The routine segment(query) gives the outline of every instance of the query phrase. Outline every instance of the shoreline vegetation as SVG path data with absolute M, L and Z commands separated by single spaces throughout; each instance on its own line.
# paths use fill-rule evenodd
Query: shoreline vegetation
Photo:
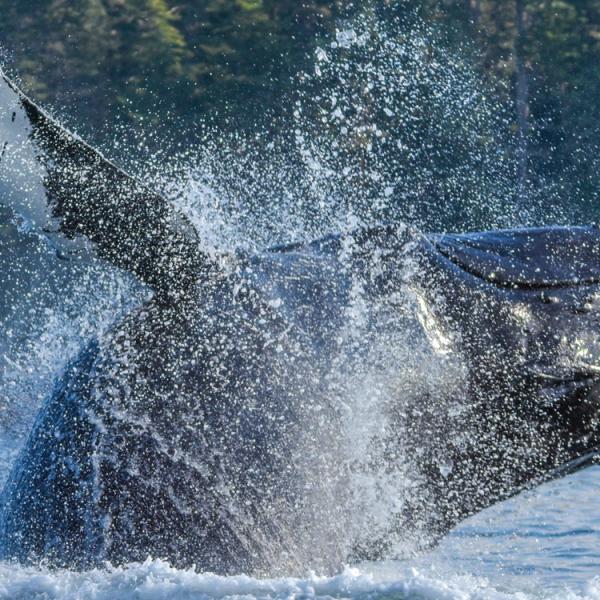
M 496 125 L 512 160 L 515 205 L 526 206 L 531 189 L 568 209 L 580 207 L 574 219 L 593 221 L 600 216 L 599 200 L 600 180 L 600 70 L 600 0 L 365 0 L 353 3 L 329 0 L 178 0 L 85 0 L 75 3 L 65 0 L 0 2 L 0 35 L 3 63 L 33 98 L 59 113 L 67 125 L 97 144 L 106 143 L 107 135 L 118 124 L 124 137 L 122 147 L 112 146 L 114 154 L 135 155 L 135 141 L 146 148 L 162 144 L 166 136 L 174 145 L 200 143 L 194 133 L 200 120 L 219 131 L 270 134 L 286 127 L 292 117 L 299 73 L 313 72 L 317 50 L 325 46 L 358 15 L 377 14 L 381 21 L 399 19 L 408 30 L 417 19 L 435 33 L 427 42 L 469 63 L 487 95 L 504 108 L 506 116 Z M 453 168 L 446 157 L 433 171 Z M 424 136 L 429 125 L 423 120 Z

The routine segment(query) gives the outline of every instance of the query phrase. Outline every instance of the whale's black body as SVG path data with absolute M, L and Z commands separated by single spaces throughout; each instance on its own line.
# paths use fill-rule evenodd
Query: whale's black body
M 117 564 L 153 556 L 220 572 L 265 571 L 329 564 L 385 552 L 396 535 L 418 530 L 438 537 L 465 517 L 536 482 L 590 464 L 600 443 L 598 370 L 600 366 L 600 232 L 594 227 L 529 229 L 460 235 L 424 235 L 404 226 L 387 225 L 268 250 L 258 255 L 209 256 L 203 252 L 192 227 L 167 203 L 60 128 L 7 82 L 2 80 L 0 198 L 52 233 L 60 252 L 69 239 L 119 267 L 131 271 L 155 290 L 154 298 L 88 346 L 65 371 L 42 409 L 5 489 L 0 522 L 0 556 L 83 568 L 107 560 Z M 444 390 L 388 388 L 385 406 L 386 430 L 378 432 L 385 472 L 394 476 L 397 463 L 410 463 L 411 491 L 384 527 L 355 531 L 346 524 L 355 503 L 351 482 L 355 465 L 345 458 L 337 437 L 345 418 L 347 383 L 382 369 L 389 378 L 398 337 L 407 324 L 418 329 L 432 354 L 460 356 L 460 383 Z M 14 173 L 25 163 L 32 174 L 26 187 Z M 373 361 L 374 348 L 384 346 L 383 360 Z

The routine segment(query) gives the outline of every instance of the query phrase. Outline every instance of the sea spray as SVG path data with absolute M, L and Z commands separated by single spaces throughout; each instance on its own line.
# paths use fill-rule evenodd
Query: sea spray
M 169 165 L 148 163 L 144 179 L 149 187 L 161 191 L 190 218 L 209 253 L 257 252 L 273 244 L 314 238 L 331 231 L 351 231 L 385 220 L 410 222 L 418 227 L 448 227 L 491 226 L 510 223 L 511 175 L 510 157 L 499 138 L 501 108 L 479 91 L 477 79 L 465 63 L 436 44 L 435 32 L 413 17 L 408 20 L 365 14 L 342 24 L 333 38 L 316 52 L 314 72 L 299 74 L 291 121 L 274 136 L 269 132 L 225 136 L 206 127 L 204 144 L 175 157 Z M 395 516 L 406 509 L 402 498 L 413 493 L 410 460 L 401 442 L 409 409 L 424 393 L 416 384 L 429 386 L 427 394 L 433 401 L 459 379 L 453 362 L 430 342 L 438 325 L 416 317 L 415 300 L 408 294 L 372 308 L 361 304 L 361 291 L 358 285 L 338 351 L 334 372 L 324 386 L 323 398 L 311 398 L 337 410 L 339 420 L 311 433 L 317 443 L 304 469 L 316 466 L 329 472 L 331 479 L 313 477 L 311 499 L 306 505 L 304 534 L 314 541 L 316 564 L 326 564 L 327 544 L 342 544 L 350 554 L 354 537 L 371 528 L 374 547 L 394 529 Z M 25 362 L 51 365 L 37 370 L 13 368 L 6 373 L 6 385 L 20 394 L 31 389 L 31 377 L 38 378 L 28 414 L 32 414 L 51 388 L 53 379 L 85 340 L 99 335 L 141 298 L 118 275 L 96 264 L 77 267 L 76 258 L 68 258 L 70 268 L 83 270 L 80 280 L 71 283 L 73 291 L 52 290 L 51 279 L 40 281 L 35 307 L 49 317 L 38 321 L 23 317 L 35 308 L 18 298 L 12 316 L 12 328 L 44 342 L 16 344 L 6 351 L 6 361 L 13 366 Z M 335 540 L 325 540 L 318 530 L 347 518 L 350 522 Z M 397 471 L 389 474 L 384 466 L 384 457 L 395 452 Z M 369 267 L 375 274 L 380 267 L 376 253 Z M 328 514 L 337 493 L 342 495 L 333 514 Z M 392 552 L 388 541 L 377 552 Z M 340 438 L 328 448 L 322 441 Z M 349 515 L 364 514 L 361 523 Z M 441 456 L 440 469 L 450 468 Z
M 294 118 L 285 139 L 270 139 L 268 135 L 228 138 L 214 133 L 205 146 L 185 157 L 188 180 L 146 181 L 154 188 L 160 188 L 191 217 L 203 241 L 216 252 L 251 252 L 275 243 L 316 237 L 330 230 L 348 231 L 383 220 L 405 221 L 422 228 L 487 227 L 514 224 L 510 155 L 496 138 L 494 107 L 477 89 L 477 81 L 464 65 L 437 51 L 431 31 L 418 27 L 391 41 L 384 22 L 365 17 L 345 24 L 326 48 L 318 49 L 314 74 L 301 75 Z M 354 531 L 372 530 L 376 552 L 382 555 L 402 550 L 402 544 L 381 544 L 377 538 L 393 529 L 395 514 L 405 511 L 404 497 L 412 494 L 411 465 L 402 437 L 415 402 L 424 395 L 433 403 L 455 393 L 460 383 L 460 359 L 449 360 L 442 340 L 450 339 L 430 317 L 418 312 L 418 297 L 409 295 L 368 311 L 361 304 L 361 288 L 357 285 L 338 359 L 339 368 L 325 397 L 341 414 L 342 430 L 325 428 L 321 433 L 337 433 L 341 439 L 331 449 L 316 445 L 313 461 L 321 451 L 329 462 L 329 473 L 337 466 L 345 479 L 320 482 L 312 489 L 312 502 L 303 507 L 314 520 L 301 535 L 316 536 L 323 521 L 343 516 L 334 523 L 344 534 L 333 542 L 351 545 Z M 43 349 L 55 347 L 60 356 L 48 371 L 57 370 L 84 337 L 96 335 L 136 300 L 118 280 L 109 277 L 104 290 L 96 291 L 90 279 L 68 301 L 88 315 L 89 310 L 82 297 L 101 307 L 88 328 L 79 322 L 63 344 L 62 313 L 49 312 L 43 339 Z M 397 470 L 390 473 L 380 460 L 392 451 L 399 457 Z M 328 564 L 319 554 L 328 547 L 314 537 L 315 565 Z M 440 455 L 438 465 L 441 474 L 452 472 L 452 463 Z M 331 500 L 340 488 L 343 501 L 330 513 Z M 34 363 L 40 348 L 28 346 L 24 352 Z M 10 385 L 27 389 L 26 380 L 13 375 Z M 402 401 L 394 406 L 399 415 L 391 415 L 391 398 L 397 399 L 400 390 Z M 118 311 L 111 304 L 124 289 Z M 369 268 L 379 269 L 376 259 Z M 366 353 L 355 352 L 361 344 Z

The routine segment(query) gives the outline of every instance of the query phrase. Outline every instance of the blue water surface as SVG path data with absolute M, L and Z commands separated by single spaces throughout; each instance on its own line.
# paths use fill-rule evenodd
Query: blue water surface
M 594 466 L 564 478 L 550 482 L 497 505 L 471 518 L 456 528 L 431 555 L 422 559 L 424 565 L 430 558 L 434 564 L 437 559 L 449 568 L 482 576 L 509 589 L 527 591 L 536 595 L 553 595 L 558 598 L 567 590 L 580 595 L 590 591 L 590 585 L 595 588 L 594 578 L 600 575 L 600 467 Z

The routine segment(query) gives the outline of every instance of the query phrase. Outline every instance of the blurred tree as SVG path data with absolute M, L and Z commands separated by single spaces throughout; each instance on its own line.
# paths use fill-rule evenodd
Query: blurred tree
M 598 215 L 600 114 L 600 77 L 596 68 L 600 60 L 600 0 L 363 0 L 354 4 L 333 0 L 78 0 L 0 0 L 0 38 L 5 47 L 5 62 L 21 76 L 26 89 L 39 100 L 59 106 L 75 105 L 80 127 L 97 130 L 120 119 L 130 129 L 163 126 L 168 130 L 189 129 L 197 117 L 211 118 L 217 127 L 248 131 L 278 126 L 277 117 L 293 112 L 294 74 L 313 69 L 315 47 L 329 45 L 332 31 L 342 27 L 351 13 L 392 9 L 398 14 L 418 14 L 426 23 L 433 24 L 444 40 L 442 45 L 474 65 L 498 99 L 512 104 L 512 115 L 504 132 L 513 138 L 511 151 L 518 160 L 521 193 L 584 208 L 581 219 Z M 418 96 L 424 108 L 429 101 L 427 93 Z M 362 97 L 365 112 L 370 104 Z
M 586 220 L 600 218 L 600 172 L 597 168 L 600 139 L 600 104 L 595 100 L 600 92 L 599 79 L 594 66 L 600 61 L 600 0 L 425 0 L 416 4 L 426 20 L 435 20 L 452 32 L 456 43 L 466 42 L 476 49 L 481 72 L 495 84 L 496 94 L 512 102 L 514 119 L 511 127 L 515 140 L 515 150 L 519 163 L 519 178 L 523 194 L 530 198 L 537 195 L 539 203 L 560 203 L 564 209 L 566 218 Z

